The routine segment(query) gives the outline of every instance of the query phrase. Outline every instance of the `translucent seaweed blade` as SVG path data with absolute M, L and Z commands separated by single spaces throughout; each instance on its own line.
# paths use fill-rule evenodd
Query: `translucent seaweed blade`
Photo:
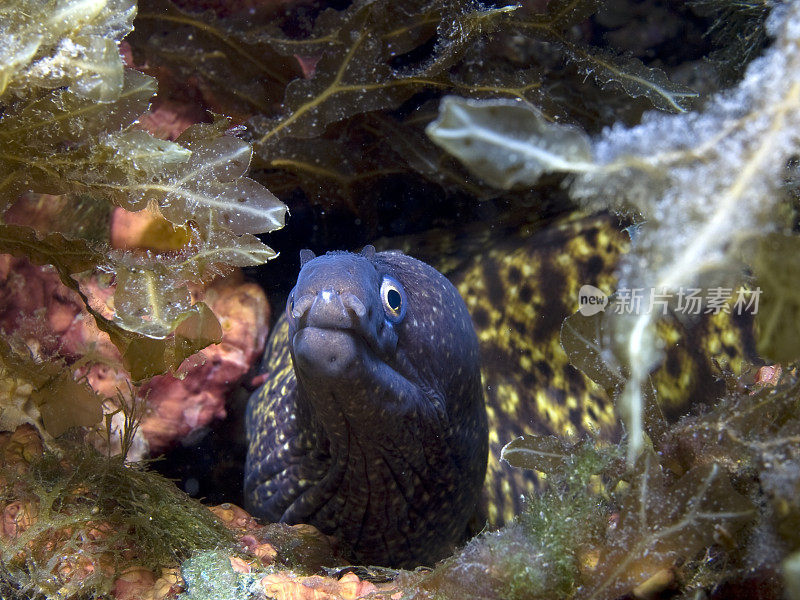
M 122 162 L 129 162 L 132 167 L 145 178 L 155 176 L 163 172 L 165 168 L 176 168 L 180 165 L 189 161 L 192 156 L 192 151 L 177 143 L 155 138 L 151 135 L 141 130 L 129 130 L 117 135 L 108 137 L 101 142 L 113 156 L 115 160 Z
M 113 102 L 121 93 L 123 85 L 123 66 L 116 41 L 95 36 L 78 36 L 62 40 L 54 54 L 39 60 L 29 68 L 26 74 L 30 85 L 52 88 L 61 85 L 69 85 L 70 91 L 80 97 L 88 98 L 100 102 Z
M 726 531 L 736 531 L 754 518 L 755 512 L 752 503 L 733 488 L 727 475 L 718 464 L 695 466 L 671 486 L 653 453 L 645 453 L 639 457 L 635 466 L 631 485 L 614 495 L 619 507 L 620 523 L 609 533 L 599 562 L 583 573 L 585 580 L 575 597 L 584 600 L 611 600 L 619 597 L 661 570 L 671 568 L 677 560 L 689 560 L 701 549 L 713 543 L 717 527 L 724 527 Z
M 154 338 L 163 338 L 173 331 L 179 321 L 183 319 L 192 306 L 190 294 L 181 277 L 175 277 L 165 268 L 158 269 L 154 266 L 144 269 L 118 267 L 116 271 L 115 306 L 119 321 L 126 329 L 135 331 Z
M 99 262 L 104 261 L 104 255 L 94 249 L 84 239 L 70 240 L 59 233 L 53 233 L 39 237 L 34 230 L 23 226 L 8 224 L 1 224 L 0 229 L 0 252 L 6 253 L 18 256 L 26 256 L 34 262 L 40 264 L 52 264 L 61 272 L 65 274 L 77 273 L 89 270 Z
M 118 204 L 129 210 L 140 210 L 152 202 L 158 205 L 162 215 L 177 225 L 198 220 L 227 228 L 237 235 L 268 232 L 283 226 L 287 208 L 269 190 L 252 180 L 242 176 L 249 166 L 252 149 L 246 142 L 223 134 L 225 122 L 213 126 L 193 125 L 175 144 L 129 132 L 111 138 L 105 143 L 116 152 L 112 157 L 101 151 L 96 158 L 105 171 L 97 182 L 98 190 L 106 188 Z M 131 157 L 137 157 L 141 172 L 131 172 L 129 166 Z M 213 217 L 210 222 L 203 216 L 207 213 Z
M 100 11 L 95 19 L 85 25 L 81 30 L 81 34 L 101 36 L 119 41 L 133 30 L 133 20 L 137 13 L 137 2 L 133 0 L 105 0 Z
M 50 380 L 44 385 L 36 389 L 31 399 L 39 405 L 43 425 L 50 435 L 57 437 L 72 427 L 90 427 L 96 425 L 102 419 L 103 411 L 102 407 L 104 399 L 99 395 L 85 382 L 77 382 L 70 371 L 65 369 L 56 377 Z
M 114 101 L 121 90 L 123 65 L 118 50 L 118 41 L 131 30 L 136 8 L 135 0 L 62 0 L 58 2 L 24 2 L 19 0 L 0 12 L 0 55 L 4 59 L 0 68 L 0 94 L 13 89 L 20 96 L 26 96 L 32 88 L 50 89 L 60 86 L 69 86 L 73 93 L 100 101 Z
M 140 184 L 134 189 L 145 198 L 152 198 L 158 202 L 165 217 L 177 224 L 190 220 L 191 215 L 204 209 L 213 210 L 219 223 L 229 228 L 236 234 L 268 232 L 283 226 L 287 208 L 273 194 L 252 180 L 245 178 L 229 183 L 188 179 L 182 178 L 160 184 Z
M 506 189 L 519 185 L 533 185 L 543 173 L 554 171 L 561 172 L 580 172 L 596 168 L 591 161 L 591 149 L 588 137 L 577 128 L 549 123 L 531 105 L 513 100 L 475 101 L 450 96 L 442 100 L 439 117 L 426 128 L 427 134 L 436 143 L 456 156 L 474 172 L 491 184 Z
M 584 73 L 594 78 L 601 87 L 610 86 L 617 86 L 623 89 L 626 94 L 633 98 L 646 97 L 654 107 L 668 112 L 681 113 L 692 107 L 699 95 L 695 90 L 671 81 L 662 70 L 646 66 L 639 60 L 632 56 L 620 57 L 596 48 L 589 48 L 563 41 L 569 58 L 575 62 Z
M 212 239 L 202 243 L 200 248 L 188 258 L 179 265 L 181 269 L 202 273 L 208 268 L 204 265 L 213 264 L 223 264 L 240 267 L 255 266 L 262 264 L 276 257 L 277 253 L 253 235 L 247 234 L 236 236 L 229 232 L 219 231 L 214 233 Z
M 639 228 L 629 253 L 620 266 L 620 288 L 677 291 L 682 287 L 736 287 L 744 278 L 740 249 L 746 239 L 761 237 L 776 227 L 775 205 L 779 200 L 785 164 L 799 150 L 796 132 L 800 127 L 800 43 L 796 32 L 800 26 L 800 2 L 777 6 L 768 24 L 776 40 L 764 56 L 751 63 L 741 84 L 710 99 L 701 112 L 672 115 L 649 113 L 638 126 L 628 128 L 618 123 L 591 142 L 592 162 L 584 145 L 576 158 L 559 146 L 561 125 L 539 128 L 540 135 L 528 135 L 529 124 L 536 112 L 520 103 L 512 111 L 508 105 L 450 100 L 441 109 L 452 120 L 450 105 L 459 106 L 461 118 L 448 128 L 450 149 L 477 174 L 500 186 L 516 182 L 532 183 L 545 170 L 574 174 L 568 192 L 590 209 L 610 209 L 637 214 L 647 221 Z M 618 361 L 629 369 L 618 407 L 629 431 L 629 460 L 633 460 L 643 446 L 642 424 L 649 373 L 662 356 L 656 341 L 653 317 L 647 309 L 612 324 Z M 470 112 L 483 109 L 485 118 L 476 126 Z M 525 133 L 515 136 L 514 123 Z M 479 145 L 486 139 L 493 140 L 487 148 Z M 537 157 L 526 163 L 519 155 Z M 436 140 L 438 124 L 430 130 Z
M 36 54 L 43 40 L 43 36 L 39 35 L 33 35 L 26 38 L 28 39 L 19 39 L 15 36 L 5 35 L 0 39 L 0 97 L 4 94 L 17 72 L 23 68 L 23 66 L 30 62 Z
M 60 28 L 62 33 L 81 29 L 87 25 L 99 15 L 107 5 L 107 0 L 62 0 L 57 2 L 49 19 L 49 24 L 54 28 Z
M 287 84 L 282 114 L 270 119 L 256 118 L 250 122 L 259 133 L 256 150 L 268 162 L 270 149 L 283 137 L 307 138 L 316 137 L 332 123 L 345 120 L 356 115 L 397 106 L 423 89 L 450 89 L 453 85 L 448 71 L 472 48 L 475 40 L 507 23 L 518 7 L 512 4 L 495 8 L 476 2 L 448 1 L 416 4 L 362 1 L 353 3 L 343 11 L 326 10 L 316 21 L 313 35 L 306 40 L 273 40 L 272 45 L 302 56 L 322 56 L 309 79 L 296 78 Z M 395 67 L 393 61 L 398 57 L 424 48 L 429 40 L 433 44 L 418 60 Z
M 4 139 L 14 146 L 41 148 L 45 150 L 62 139 L 68 138 L 74 142 L 83 142 L 101 133 L 118 131 L 131 124 L 147 107 L 156 89 L 155 79 L 128 68 L 124 74 L 122 93 L 113 104 L 105 104 L 75 95 L 67 90 L 55 90 L 32 102 L 23 104 L 7 111 L 0 122 L 0 139 Z M 20 161 L 24 161 L 27 157 L 21 156 Z
M 517 468 L 530 469 L 548 473 L 554 473 L 564 469 L 569 462 L 575 450 L 574 445 L 554 436 L 530 435 L 523 435 L 511 441 L 502 448 L 500 459 Z

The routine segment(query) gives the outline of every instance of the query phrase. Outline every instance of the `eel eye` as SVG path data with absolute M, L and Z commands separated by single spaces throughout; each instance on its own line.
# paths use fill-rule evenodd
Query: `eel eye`
M 391 277 L 385 276 L 382 281 L 380 293 L 381 298 L 386 316 L 393 322 L 397 323 L 401 321 L 405 315 L 406 309 L 406 296 L 403 288 L 398 281 Z

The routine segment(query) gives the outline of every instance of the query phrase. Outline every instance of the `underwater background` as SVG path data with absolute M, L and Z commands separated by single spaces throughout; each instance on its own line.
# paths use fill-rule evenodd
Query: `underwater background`
M 523 2 L 254 0 L 8 0 L 0 5 L 0 429 L 0 594 L 4 598 L 767 598 L 800 598 L 800 400 L 795 362 L 800 358 L 800 312 L 797 216 L 800 107 L 800 3 L 793 1 L 528 0 Z M 446 274 L 466 303 L 480 343 L 482 388 L 489 420 L 489 473 L 472 537 L 438 564 L 354 565 L 345 543 L 309 525 L 261 523 L 244 510 L 247 398 L 276 373 L 261 358 L 301 268 L 300 251 L 360 250 L 367 245 L 406 252 Z M 605 310 L 591 311 L 582 299 L 592 294 Z

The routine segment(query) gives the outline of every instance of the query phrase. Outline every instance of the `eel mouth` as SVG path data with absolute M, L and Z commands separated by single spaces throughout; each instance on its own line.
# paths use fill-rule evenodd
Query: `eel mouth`
M 299 295 L 290 305 L 288 312 L 293 333 L 291 341 L 297 368 L 305 375 L 318 376 L 329 378 L 350 377 L 363 372 L 366 364 L 383 361 L 393 353 L 397 344 L 397 335 L 384 321 L 382 312 L 373 311 L 357 296 L 349 291 L 337 291 L 328 288 Z
M 337 379 L 355 375 L 371 352 L 368 345 L 359 333 L 353 329 L 334 327 L 307 326 L 297 330 L 292 339 L 292 343 L 296 364 L 300 371 L 309 376 Z

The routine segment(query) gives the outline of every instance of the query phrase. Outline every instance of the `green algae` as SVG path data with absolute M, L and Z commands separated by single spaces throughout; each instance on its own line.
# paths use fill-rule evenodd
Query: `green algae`
M 186 592 L 178 596 L 182 600 L 240 600 L 257 597 L 258 593 L 256 586 L 265 573 L 255 574 L 244 574 L 235 572 L 231 566 L 230 554 L 217 550 L 210 550 L 197 553 L 183 563 L 180 570 L 185 583 Z
M 3 543 L 0 552 L 5 584 L 31 594 L 40 594 L 48 598 L 71 597 L 79 592 L 100 594 L 110 592 L 115 575 L 132 566 L 158 570 L 167 565 L 176 565 L 202 549 L 233 549 L 233 536 L 209 509 L 176 488 L 174 483 L 143 467 L 126 464 L 120 457 L 106 457 L 86 448 L 73 448 L 62 457 L 49 452 L 34 460 L 22 471 L 13 465 L 5 466 L 0 470 L 5 482 L 2 491 L 3 504 L 19 502 L 26 511 L 26 519 L 15 535 Z
M 502 3 L 416 0 L 400 4 L 386 0 L 358 0 L 342 8 L 325 5 L 308 10 L 277 11 L 258 6 L 245 15 L 232 6 L 205 12 L 162 0 L 143 0 L 131 42 L 137 62 L 159 66 L 163 97 L 186 98 L 186 88 L 198 84 L 206 107 L 246 122 L 261 180 L 277 194 L 299 188 L 312 203 L 358 206 L 369 190 L 394 175 L 412 175 L 448 193 L 495 197 L 499 194 L 471 176 L 424 135 L 424 125 L 435 116 L 437 99 L 443 94 L 524 100 L 538 105 L 549 119 L 602 126 L 611 106 L 625 119 L 635 120 L 645 105 L 671 112 L 682 112 L 695 105 L 697 93 L 639 57 L 586 42 L 579 29 L 603 7 L 597 0 L 558 0 L 541 7 L 517 2 Z
M 252 235 L 282 227 L 286 208 L 267 190 L 244 175 L 250 165 L 251 145 L 226 133 L 227 121 L 196 125 L 174 142 L 158 139 L 135 127 L 135 121 L 147 108 L 156 88 L 154 79 L 124 66 L 118 43 L 131 31 L 137 5 L 131 0 L 103 0 L 96 2 L 14 0 L 0 8 L 0 54 L 3 58 L 0 70 L 0 142 L 0 212 L 40 194 L 57 195 L 57 200 L 43 203 L 43 214 L 37 216 L 21 209 L 16 223 L 0 221 L 0 251 L 26 257 L 37 263 L 54 265 L 63 283 L 78 293 L 99 326 L 117 346 L 134 381 L 176 368 L 186 357 L 219 338 L 220 330 L 207 306 L 192 302 L 187 285 L 207 281 L 230 266 L 259 265 L 276 254 Z M 115 250 L 111 247 L 109 215 L 114 206 L 131 211 L 144 210 L 190 232 L 188 242 L 173 252 L 152 253 Z M 113 317 L 101 313 L 85 294 L 84 286 L 90 275 L 114 273 L 119 277 Z M 79 224 L 66 217 L 81 205 Z

